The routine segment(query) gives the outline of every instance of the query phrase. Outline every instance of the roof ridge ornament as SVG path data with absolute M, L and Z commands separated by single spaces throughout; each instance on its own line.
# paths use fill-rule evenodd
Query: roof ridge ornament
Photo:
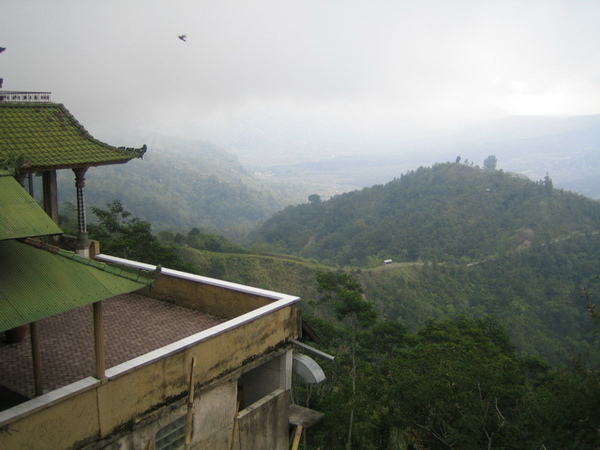
M 127 153 L 132 153 L 136 154 L 136 157 L 141 158 L 143 158 L 143 156 L 147 150 L 147 147 L 145 143 L 142 147 L 138 148 L 130 147 L 126 147 L 122 146 L 117 148 Z

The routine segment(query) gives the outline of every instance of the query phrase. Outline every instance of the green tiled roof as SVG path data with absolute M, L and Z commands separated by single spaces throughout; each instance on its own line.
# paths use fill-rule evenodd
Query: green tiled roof
M 133 158 L 142 157 L 146 149 L 145 145 L 139 149 L 110 146 L 93 138 L 62 104 L 52 103 L 26 103 L 0 102 L 0 161 L 15 156 L 23 156 L 25 160 L 24 166 L 25 170 L 37 170 L 124 163 Z
M 12 239 L 0 242 L 0 301 L 0 331 L 2 331 L 58 314 L 117 295 L 134 291 L 152 283 L 154 274 L 134 272 L 81 257 L 73 253 L 30 240 L 23 243 Z
M 4 171 L 0 171 L 0 240 L 21 238 L 38 236 L 62 234 L 61 230 L 58 226 L 43 210 L 36 202 L 14 178 Z

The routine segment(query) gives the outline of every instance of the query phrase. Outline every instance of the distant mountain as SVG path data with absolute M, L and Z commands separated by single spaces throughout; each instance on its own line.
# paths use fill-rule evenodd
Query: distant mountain
M 305 134 L 274 125 L 267 130 L 251 128 L 222 137 L 227 150 L 208 141 L 190 140 L 160 136 L 150 132 L 131 134 L 125 131 L 115 131 L 110 137 L 104 136 L 100 139 L 117 146 L 126 141 L 133 146 L 148 145 L 148 151 L 143 161 L 135 160 L 123 166 L 91 168 L 88 173 L 87 193 L 88 205 L 103 207 L 109 200 L 118 199 L 135 215 L 153 224 L 155 229 L 188 230 L 193 227 L 213 229 L 232 237 L 240 236 L 287 205 L 305 202 L 309 195 L 316 193 L 327 199 L 332 196 L 383 183 L 420 166 L 430 166 L 440 161 L 454 161 L 460 155 L 462 162 L 480 166 L 489 154 L 497 156 L 498 168 L 525 175 L 537 183 L 549 174 L 556 188 L 563 188 L 600 200 L 600 115 L 561 118 L 509 116 L 441 138 L 433 137 L 400 143 L 377 141 L 370 143 L 359 140 L 347 141 L 353 134 L 346 136 L 338 130 L 328 134 L 325 126 L 317 127 L 319 131 Z M 75 203 L 72 173 L 59 173 L 61 200 Z
M 312 202 L 287 208 L 273 216 L 255 233 L 255 238 L 280 247 L 299 256 L 314 258 L 328 264 L 363 266 L 386 259 L 397 261 L 480 261 L 494 255 L 583 233 L 592 233 L 600 231 L 600 202 L 573 193 L 555 189 L 551 178 L 536 182 L 499 170 L 488 170 L 461 163 L 443 163 L 409 172 L 388 183 L 338 195 L 327 201 L 320 201 L 318 196 L 311 197 Z
M 553 179 L 555 186 L 580 193 L 591 198 L 600 199 L 600 115 L 564 117 L 510 116 L 487 125 L 473 128 L 451 137 L 446 140 L 445 148 L 472 161 L 480 162 L 488 155 L 493 154 L 498 158 L 499 166 L 506 170 L 521 173 L 536 181 L 541 179 L 548 173 Z
M 493 154 L 498 158 L 498 168 L 523 174 L 538 182 L 548 173 L 554 181 L 555 186 L 580 193 L 592 198 L 600 199 L 600 115 L 567 117 L 506 116 L 442 136 L 432 134 L 418 139 L 399 141 L 372 138 L 369 142 L 358 139 L 350 129 L 345 137 L 337 133 L 329 137 L 322 133 L 318 136 L 307 135 L 304 140 L 292 132 L 287 139 L 281 132 L 246 134 L 247 139 L 237 139 L 230 147 L 247 167 L 270 175 L 263 181 L 279 187 L 302 181 L 311 185 L 312 192 L 301 185 L 296 188 L 301 202 L 314 191 L 324 197 L 385 182 L 419 166 L 430 166 L 439 161 L 453 161 L 458 157 L 480 166 L 488 155 Z
M 91 168 L 87 174 L 86 193 L 88 206 L 104 208 L 106 204 L 114 199 L 122 200 L 125 208 L 141 219 L 150 222 L 156 230 L 167 229 L 177 231 L 198 227 L 211 230 L 217 229 L 234 235 L 240 232 L 244 233 L 283 207 L 284 203 L 243 168 L 235 156 L 208 142 L 190 141 L 146 136 L 147 152 L 142 160 L 133 160 L 126 164 Z M 61 201 L 74 203 L 73 175 L 64 171 L 59 176 Z
M 292 254 L 332 266 L 340 266 L 357 277 L 364 289 L 365 297 L 376 304 L 383 316 L 414 330 L 433 319 L 492 316 L 503 322 L 522 355 L 539 355 L 556 366 L 566 364 L 573 356 L 594 364 L 598 361 L 598 340 L 586 307 L 588 301 L 598 302 L 597 288 L 600 241 L 600 202 L 554 187 L 550 176 L 536 182 L 519 175 L 454 162 L 438 164 L 408 172 L 388 183 L 342 194 L 325 201 L 311 195 L 309 203 L 288 207 L 273 216 L 255 233 L 254 238 Z

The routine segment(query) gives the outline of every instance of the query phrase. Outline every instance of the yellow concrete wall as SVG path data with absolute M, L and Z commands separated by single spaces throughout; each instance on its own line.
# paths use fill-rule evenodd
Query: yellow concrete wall
M 10 434 L 0 429 L 0 449 L 72 448 L 74 443 L 106 436 L 183 395 L 188 390 L 188 380 L 192 358 L 196 359 L 194 383 L 199 387 L 204 386 L 223 377 L 255 359 L 271 352 L 283 343 L 298 336 L 297 307 L 292 304 L 255 319 L 171 354 L 146 363 L 127 372 L 110 376 L 107 382 L 98 385 L 93 389 L 63 400 L 8 424 Z M 64 424 L 77 424 L 66 428 Z
M 152 288 L 147 288 L 142 291 L 144 295 L 157 299 L 172 302 L 187 307 L 225 318 L 233 318 L 274 302 L 274 299 L 235 290 L 212 285 L 171 276 L 163 273 L 157 280 Z
M 296 307 L 287 307 L 231 330 L 185 350 L 166 357 L 131 373 L 115 378 L 99 388 L 99 396 L 103 401 L 101 418 L 103 425 L 103 434 L 108 433 L 131 418 L 164 402 L 167 398 L 176 396 L 186 391 L 192 358 L 196 359 L 195 376 L 195 384 L 204 385 L 240 367 L 251 359 L 264 354 L 289 339 L 297 337 Z
M 96 399 L 96 391 L 91 389 L 57 403 L 48 408 L 42 409 L 18 421 L 0 428 L 0 449 L 7 450 L 18 450 L 23 449 L 34 450 L 59 449 L 72 448 L 74 443 L 92 440 L 99 437 L 98 422 L 98 411 Z M 65 424 L 76 424 L 76 426 L 65 426 Z

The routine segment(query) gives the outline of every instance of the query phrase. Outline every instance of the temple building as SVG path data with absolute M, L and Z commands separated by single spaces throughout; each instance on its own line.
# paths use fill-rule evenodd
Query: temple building
M 101 244 L 89 241 L 86 230 L 84 189 L 86 170 L 92 166 L 123 163 L 143 155 L 146 149 L 117 148 L 95 140 L 61 104 L 50 103 L 48 93 L 0 93 L 0 182 L 0 449 L 181 449 L 275 449 L 298 448 L 302 431 L 322 418 L 322 414 L 292 403 L 292 377 L 303 383 L 321 383 L 326 377 L 314 358 L 333 358 L 302 342 L 302 322 L 296 296 L 246 286 L 101 254 Z M 78 197 L 79 231 L 75 252 L 61 248 L 65 238 L 58 224 L 56 173 L 60 169 L 73 169 Z M 43 189 L 43 210 L 32 197 L 33 178 L 41 174 Z
M 41 177 L 43 189 L 43 207 L 49 216 L 58 224 L 58 213 L 57 170 L 68 169 L 73 171 L 76 191 L 78 220 L 78 233 L 75 247 L 78 254 L 89 257 L 89 242 L 87 236 L 85 197 L 85 174 L 90 167 L 103 165 L 122 164 L 134 158 L 142 158 L 146 150 L 145 145 L 138 149 L 112 146 L 94 139 L 62 104 L 50 102 L 50 92 L 0 92 L 0 159 L 17 171 L 17 179 L 33 196 L 35 176 Z

